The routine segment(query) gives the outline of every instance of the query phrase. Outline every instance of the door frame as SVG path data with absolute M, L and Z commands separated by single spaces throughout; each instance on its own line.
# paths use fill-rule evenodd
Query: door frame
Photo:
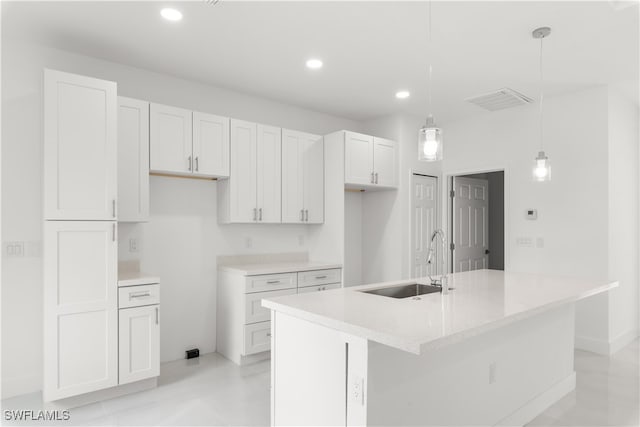
M 442 207 L 441 212 L 443 218 L 447 218 L 445 230 L 449 243 L 453 241 L 453 201 L 449 196 L 453 188 L 453 178 L 459 176 L 496 172 L 503 172 L 504 176 L 504 241 L 504 271 L 511 271 L 511 265 L 509 245 L 510 237 L 510 221 L 509 217 L 510 199 L 510 172 L 508 167 L 504 165 L 496 165 L 482 168 L 467 168 L 447 170 L 443 170 L 443 176 L 447 187 L 447 191 L 441 194 Z M 448 266 L 449 272 L 453 272 L 453 251 L 450 249 Z
M 408 242 L 406 248 L 408 248 L 409 260 L 408 265 L 406 265 L 408 275 L 407 278 L 413 278 L 412 266 L 412 262 L 411 258 L 413 250 L 412 245 L 412 234 L 413 230 L 412 217 L 412 204 L 413 200 L 411 190 L 411 183 L 414 175 L 418 175 L 426 177 L 435 178 L 436 180 L 436 229 L 443 227 L 442 223 L 443 213 L 442 198 L 443 194 L 442 187 L 442 176 L 425 173 L 414 169 L 410 169 L 408 177 L 409 179 L 409 187 L 407 216 L 408 232 Z

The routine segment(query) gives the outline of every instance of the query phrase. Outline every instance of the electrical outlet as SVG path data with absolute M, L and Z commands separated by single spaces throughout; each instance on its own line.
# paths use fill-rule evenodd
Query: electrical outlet
M 129 252 L 138 252 L 138 240 L 135 238 L 130 238 L 129 241 Z
M 8 258 L 13 257 L 24 257 L 25 253 L 25 246 L 24 242 L 20 241 L 14 241 L 12 242 L 4 242 L 3 247 L 3 255 Z
M 358 375 L 352 375 L 351 380 L 352 385 L 351 396 L 352 400 L 357 404 L 364 405 L 364 378 Z
M 517 237 L 516 240 L 516 246 L 521 247 L 533 247 L 533 239 L 530 237 Z
M 489 365 L 489 384 L 492 384 L 496 382 L 496 364 L 497 363 L 493 362 Z

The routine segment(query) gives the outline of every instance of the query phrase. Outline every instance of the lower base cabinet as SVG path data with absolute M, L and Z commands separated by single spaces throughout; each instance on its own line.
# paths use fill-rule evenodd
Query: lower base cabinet
M 159 305 L 119 309 L 119 384 L 124 384 L 152 377 L 159 376 L 160 370 L 159 345 L 160 341 L 159 312 Z

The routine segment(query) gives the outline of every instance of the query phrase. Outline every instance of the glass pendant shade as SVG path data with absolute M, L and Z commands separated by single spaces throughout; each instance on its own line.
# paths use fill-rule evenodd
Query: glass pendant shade
M 533 170 L 533 177 L 534 181 L 542 182 L 545 181 L 550 181 L 551 177 L 551 165 L 549 159 L 546 155 L 544 151 L 539 151 L 538 156 L 534 159 Z
M 442 130 L 434 125 L 432 117 L 426 121 L 428 123 L 419 130 L 418 158 L 422 161 L 438 161 L 442 159 Z

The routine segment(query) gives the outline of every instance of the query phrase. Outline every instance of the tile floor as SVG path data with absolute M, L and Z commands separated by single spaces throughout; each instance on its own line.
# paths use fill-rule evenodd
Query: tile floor
M 50 423 L 61 425 L 226 425 L 269 425 L 269 360 L 240 368 L 217 354 L 208 354 L 195 361 L 184 360 L 163 364 L 158 388 L 73 409 L 70 422 Z M 531 422 L 529 426 L 640 426 L 639 341 L 637 340 L 609 358 L 582 351 L 576 351 L 575 369 L 577 373 L 577 388 Z M 2 401 L 2 409 L 40 409 L 42 405 L 40 394 L 34 393 Z

